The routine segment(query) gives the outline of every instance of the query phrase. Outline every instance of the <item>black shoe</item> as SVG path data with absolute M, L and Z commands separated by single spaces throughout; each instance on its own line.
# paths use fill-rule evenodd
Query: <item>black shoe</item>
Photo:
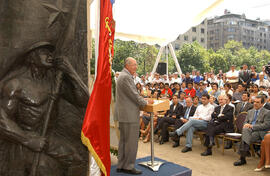
M 175 148 L 179 146 L 180 145 L 179 142 L 178 140 L 178 142 L 174 142 L 174 145 L 171 147 Z
M 246 164 L 246 160 L 243 160 L 241 159 L 239 160 L 235 162 L 234 161 L 234 166 L 240 166 Z
M 159 142 L 160 145 L 165 144 L 163 143 L 168 142 L 168 140 L 163 140 L 162 138 Z
M 134 168 L 130 170 L 124 169 L 122 169 L 123 174 L 124 173 L 136 175 L 142 174 L 142 171 L 140 170 L 138 170 Z
M 205 156 L 212 155 L 212 151 L 206 150 L 205 152 L 201 153 L 201 156 Z
M 169 136 L 171 137 L 178 138 L 179 137 L 176 132 L 169 132 Z
M 188 147 L 184 147 L 186 148 L 182 149 L 182 153 L 185 153 L 189 151 L 192 151 L 192 148 Z
M 120 168 L 118 168 L 117 167 L 116 172 L 122 172 L 124 170 Z

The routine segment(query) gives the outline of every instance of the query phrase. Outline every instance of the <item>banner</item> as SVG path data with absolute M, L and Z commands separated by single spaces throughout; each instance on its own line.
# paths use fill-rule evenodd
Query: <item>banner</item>
M 98 7 L 98 28 L 96 34 L 96 40 L 95 44 L 97 49 L 96 50 L 96 76 L 91 95 L 88 103 L 82 128 L 81 138 L 84 145 L 88 147 L 89 151 L 94 158 L 102 172 L 102 175 L 106 176 L 110 175 L 110 169 L 111 165 L 110 156 L 110 114 L 111 92 L 111 66 L 113 55 L 113 43 L 114 39 L 115 23 L 113 19 L 112 10 L 113 0 L 99 0 L 100 2 Z

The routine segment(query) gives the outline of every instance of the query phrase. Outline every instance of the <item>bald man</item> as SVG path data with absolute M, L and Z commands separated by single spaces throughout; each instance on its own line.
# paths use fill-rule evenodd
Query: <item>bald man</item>
M 139 119 L 140 107 L 144 107 L 148 103 L 153 103 L 152 99 L 147 101 L 142 97 L 141 97 L 137 91 L 133 78 L 136 72 L 137 68 L 137 63 L 134 58 L 128 57 L 124 63 L 124 68 L 120 74 L 117 80 L 116 87 L 116 100 L 114 117 L 116 121 L 119 121 L 120 138 L 118 150 L 118 159 L 117 172 L 121 172 L 131 174 L 139 174 L 143 173 L 139 170 L 135 169 L 135 163 L 137 152 L 138 145 L 139 127 L 140 129 L 139 123 Z

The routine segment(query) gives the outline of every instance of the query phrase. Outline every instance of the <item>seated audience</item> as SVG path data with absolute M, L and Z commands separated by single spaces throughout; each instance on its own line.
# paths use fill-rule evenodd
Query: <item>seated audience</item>
M 175 138 L 173 139 L 177 139 L 186 131 L 187 131 L 186 138 L 186 145 L 184 149 L 181 151 L 184 153 L 190 151 L 192 151 L 192 144 L 193 134 L 195 130 L 205 130 L 207 127 L 208 122 L 211 120 L 211 114 L 212 114 L 214 110 L 214 106 L 212 106 L 209 102 L 209 98 L 210 98 L 208 94 L 206 94 L 202 96 L 202 105 L 199 105 L 196 110 L 194 116 L 189 119 L 187 123 L 186 123 L 175 131 L 176 132 L 170 132 L 170 136 L 173 137 Z
M 196 97 L 196 91 L 193 87 L 193 83 L 189 82 L 187 84 L 187 89 L 184 90 L 184 91 L 186 94 L 186 96 L 189 96 L 193 98 L 195 95 Z
M 212 155 L 212 146 L 214 146 L 215 145 L 214 140 L 215 135 L 222 133 L 231 132 L 235 131 L 234 130 L 233 119 L 233 107 L 227 104 L 228 97 L 225 95 L 221 95 L 218 97 L 219 105 L 220 106 L 215 107 L 214 111 L 211 116 L 212 116 L 212 118 L 208 124 L 206 131 L 205 139 L 205 143 L 204 144 L 207 148 L 205 152 L 201 153 L 202 156 L 205 156 Z
M 170 88 L 169 89 L 169 84 L 167 83 L 165 83 L 165 87 L 164 88 L 161 92 L 161 96 L 163 97 L 170 98 L 172 97 L 172 92 Z
M 178 119 L 179 119 L 183 112 L 183 107 L 182 105 L 178 103 L 178 98 L 175 94 L 172 99 L 173 104 L 171 105 L 169 110 L 167 110 L 167 111 L 163 118 L 160 119 L 157 126 L 155 130 L 155 134 L 159 131 L 157 130 L 161 130 L 161 139 L 159 143 L 162 144 L 163 144 L 169 140 L 168 133 L 168 126 L 170 125 L 174 125 L 177 118 Z
M 249 93 L 246 91 L 245 90 L 242 94 L 242 101 L 236 104 L 235 113 L 236 118 L 241 112 L 248 112 L 251 108 L 252 110 L 253 106 L 249 101 Z
M 189 96 L 186 100 L 186 105 L 183 110 L 182 116 L 180 116 L 180 119 L 176 119 L 175 124 L 175 129 L 177 129 L 181 127 L 181 126 L 187 122 L 188 122 L 189 118 L 193 116 L 196 110 L 196 108 L 197 107 L 193 106 L 192 98 L 190 97 Z M 179 138 L 176 138 L 174 143 L 173 147 L 178 147 L 179 145 Z
M 254 104 L 254 108 L 251 110 L 249 110 L 243 127 L 242 132 L 241 142 L 239 148 L 240 158 L 238 161 L 234 162 L 234 166 L 240 166 L 246 164 L 246 156 L 248 155 L 250 144 L 254 143 L 252 142 L 257 142 L 262 140 L 268 129 L 269 131 L 270 127 L 270 111 L 264 108 L 263 109 L 264 100 L 265 102 L 264 97 L 259 95 L 255 99 Z

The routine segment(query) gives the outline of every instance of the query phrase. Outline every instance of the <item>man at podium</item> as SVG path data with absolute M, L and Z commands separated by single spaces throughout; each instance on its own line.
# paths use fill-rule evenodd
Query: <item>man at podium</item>
M 134 83 L 133 77 L 136 72 L 137 68 L 137 64 L 135 58 L 128 57 L 124 63 L 124 68 L 120 74 L 117 80 L 116 87 L 116 100 L 114 117 L 116 121 L 119 121 L 120 138 L 119 142 L 118 151 L 118 159 L 117 172 L 121 172 L 131 174 L 139 174 L 143 173 L 139 170 L 135 169 L 135 162 L 137 153 L 138 145 L 139 127 L 140 129 L 139 121 L 139 117 L 140 107 L 144 107 L 148 104 L 153 104 L 153 100 L 149 100 L 147 101 L 142 97 L 139 94 Z

